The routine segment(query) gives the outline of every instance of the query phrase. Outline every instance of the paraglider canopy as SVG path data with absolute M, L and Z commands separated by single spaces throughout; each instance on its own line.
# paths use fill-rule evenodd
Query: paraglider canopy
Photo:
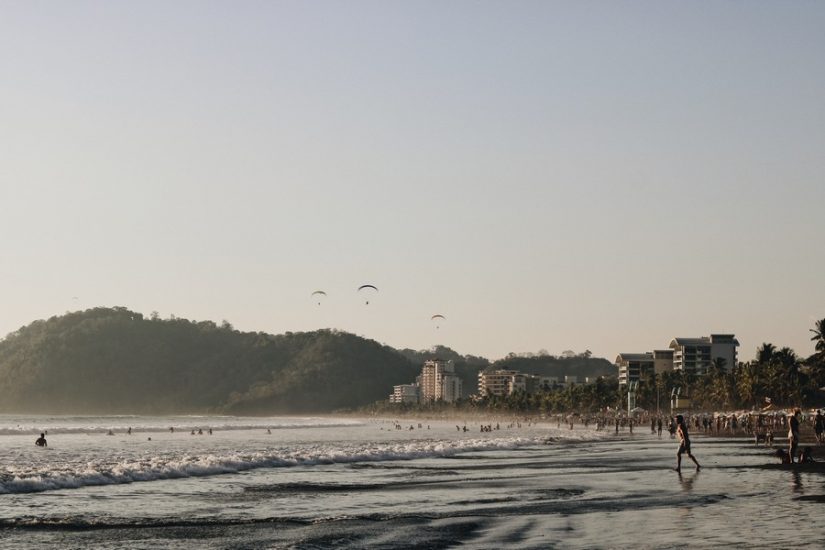
M 319 290 L 317 290 L 311 293 L 312 298 L 313 297 L 318 296 L 320 301 L 320 299 L 321 295 L 322 296 L 326 297 L 327 295 L 325 291 Z M 317 302 L 320 307 L 321 303 L 319 300 L 318 302 Z
M 446 316 L 440 314 L 436 314 L 431 317 L 431 320 L 442 319 L 442 320 L 446 320 Z M 438 329 L 441 327 L 437 324 L 436 327 Z
M 358 292 L 360 292 L 367 289 L 377 292 L 378 290 L 379 289 L 375 286 L 370 284 L 364 284 L 357 288 Z M 366 300 L 366 305 L 369 305 L 369 300 Z

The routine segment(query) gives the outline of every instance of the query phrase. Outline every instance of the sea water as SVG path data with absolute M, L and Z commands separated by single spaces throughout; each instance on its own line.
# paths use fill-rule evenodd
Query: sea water
M 482 431 L 478 420 L 390 420 L 338 418 L 134 417 L 18 417 L 0 415 L 0 548 L 455 548 L 527 548 L 820 547 L 825 539 L 825 523 L 820 518 L 825 492 L 825 477 L 815 472 L 766 466 L 776 461 L 768 450 L 743 439 L 694 438 L 693 451 L 704 468 L 698 472 L 686 461 L 681 474 L 674 472 L 676 441 L 636 429 L 636 434 L 522 421 L 498 420 L 500 430 Z M 33 440 L 47 429 L 48 448 L 36 448 Z

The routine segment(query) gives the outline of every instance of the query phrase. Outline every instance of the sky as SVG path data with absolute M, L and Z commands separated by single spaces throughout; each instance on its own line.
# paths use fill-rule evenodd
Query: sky
M 804 357 L 813 353 L 810 329 L 825 316 L 825 2 L 408 1 L 89 1 L 0 1 L 0 336 L 40 319 L 91 307 L 123 306 L 139 312 L 231 323 L 239 330 L 275 333 L 335 327 L 399 348 L 425 349 L 437 344 L 495 360 L 509 353 L 585 351 L 613 360 L 617 354 L 666 348 L 672 338 L 734 332 L 746 361 L 763 341 L 791 347 Z M 365 283 L 379 288 L 370 298 L 355 290 Z M 310 293 L 325 290 L 321 306 Z

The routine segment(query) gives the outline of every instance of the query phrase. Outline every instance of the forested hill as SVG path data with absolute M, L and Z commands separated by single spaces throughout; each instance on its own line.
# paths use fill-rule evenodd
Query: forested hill
M 151 319 L 123 308 L 97 308 L 35 322 L 9 335 L 0 344 L 0 412 L 59 414 L 137 414 L 194 413 L 264 414 L 330 411 L 364 405 L 387 397 L 393 385 L 412 382 L 421 368 L 393 349 L 351 334 L 327 330 L 279 335 L 238 332 L 226 323 L 221 327 L 210 321 L 194 322 L 183 319 Z
M 361 407 L 387 398 L 394 385 L 414 382 L 425 360 L 435 358 L 453 360 L 464 385 L 465 396 L 476 391 L 479 370 L 494 368 L 508 368 L 534 374 L 590 376 L 613 373 L 614 369 L 605 359 L 538 357 L 511 357 L 491 363 L 483 357 L 463 356 L 441 345 L 426 351 L 397 350 L 354 335 L 331 330 L 277 335 L 236 331 L 227 322 L 220 326 L 210 321 L 196 322 L 178 318 L 165 319 L 149 318 L 124 308 L 96 308 L 31 323 L 0 340 L 0 412 L 52 414 L 137 414 L 214 413 L 248 415 L 324 412 Z

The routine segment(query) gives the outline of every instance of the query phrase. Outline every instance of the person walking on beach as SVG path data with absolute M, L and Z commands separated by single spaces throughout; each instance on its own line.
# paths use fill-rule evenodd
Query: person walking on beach
M 682 454 L 687 453 L 688 457 L 695 463 L 697 472 L 700 470 L 700 465 L 691 452 L 690 443 L 687 426 L 682 415 L 676 415 L 676 432 L 680 441 L 680 445 L 677 452 L 677 464 L 676 471 L 680 473 L 681 469 Z
M 814 420 L 814 428 L 816 436 L 816 440 L 818 444 L 823 444 L 823 432 L 825 432 L 825 417 L 822 415 L 820 410 L 817 410 Z
M 45 438 L 45 434 L 41 433 L 39 438 L 35 441 L 35 445 L 39 446 L 40 447 L 47 447 L 47 442 Z
M 790 419 L 789 424 L 788 438 L 789 442 L 789 451 L 788 449 L 790 463 L 794 463 L 794 460 L 798 446 L 799 440 L 799 417 L 801 413 L 800 409 L 796 408 Z

